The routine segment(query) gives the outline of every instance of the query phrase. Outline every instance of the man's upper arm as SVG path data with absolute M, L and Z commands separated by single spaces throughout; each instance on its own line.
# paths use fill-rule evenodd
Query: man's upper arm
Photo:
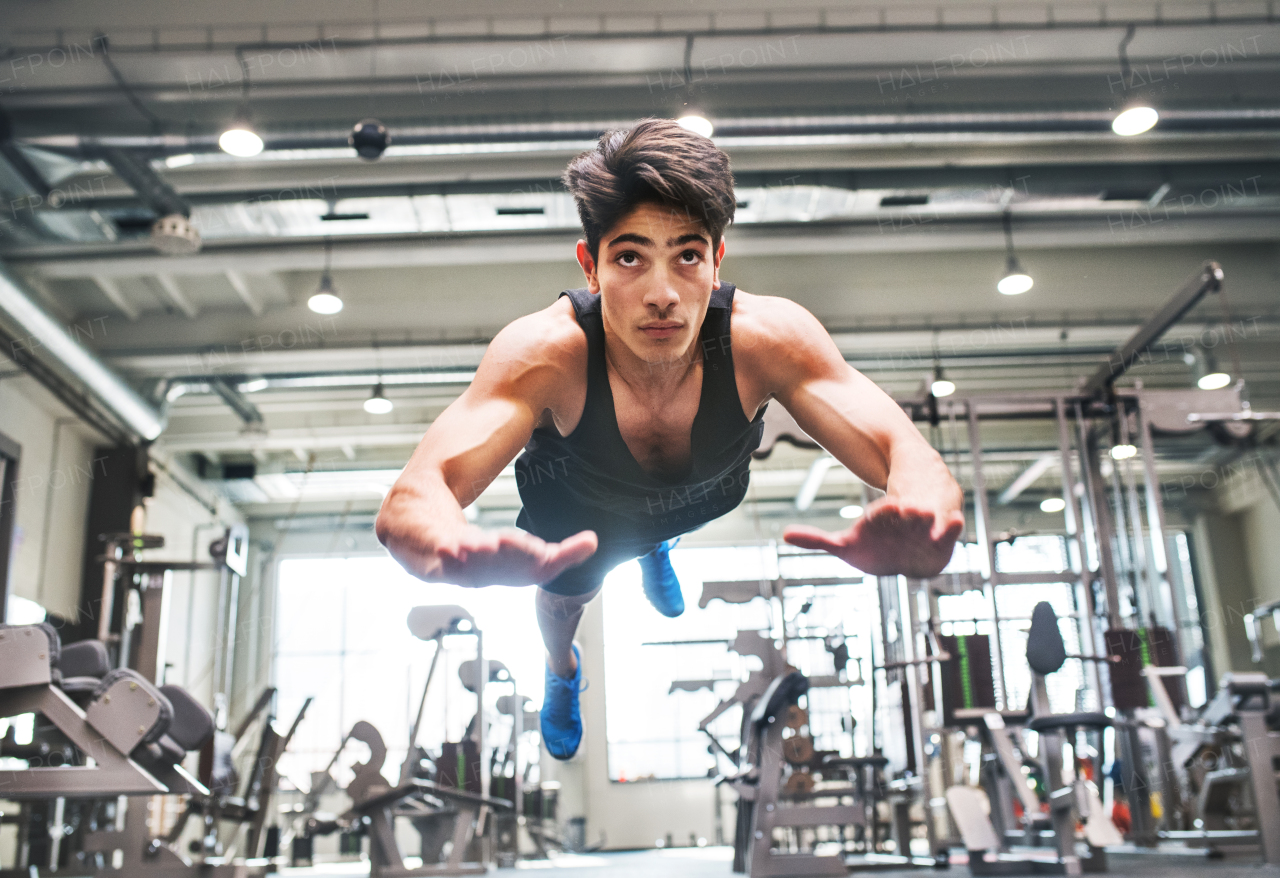
M 522 449 L 545 411 L 555 408 L 563 389 L 566 366 L 575 357 L 574 323 L 567 328 L 557 307 L 516 320 L 501 331 L 490 344 L 470 386 L 430 426 L 400 480 L 438 472 L 461 505 L 471 503 Z
M 753 297 L 760 306 L 745 323 L 752 336 L 746 343 L 752 364 L 764 375 L 765 395 L 777 398 L 802 428 L 837 459 L 867 483 L 883 489 L 889 473 L 889 451 L 897 440 L 922 441 L 915 427 L 892 398 L 846 362 L 822 324 L 802 306 L 782 298 Z

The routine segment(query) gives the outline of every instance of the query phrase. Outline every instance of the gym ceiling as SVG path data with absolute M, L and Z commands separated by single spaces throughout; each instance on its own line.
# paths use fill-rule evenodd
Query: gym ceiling
M 495 331 L 581 281 L 572 253 L 578 222 L 557 175 L 602 129 L 647 116 L 706 115 L 736 168 L 740 205 L 722 273 L 747 291 L 792 297 L 820 316 L 850 360 L 902 400 L 921 397 L 937 364 L 962 394 L 1071 388 L 1208 258 L 1223 264 L 1240 361 L 1256 408 L 1280 403 L 1280 183 L 1280 19 L 1272 2 L 790 3 L 567 2 L 260 2 L 112 4 L 8 0 L 0 27 L 0 260 L 79 341 L 169 414 L 153 453 L 217 484 L 256 516 L 303 512 L 367 517 L 431 420 L 461 391 Z M 1191 387 L 1198 365 L 1183 358 L 1195 341 L 1218 358 L 1222 302 L 1210 296 L 1132 376 L 1152 386 Z M 815 454 L 786 448 L 760 466 L 760 501 L 787 510 Z M 189 214 L 200 248 L 183 256 L 161 253 L 151 225 L 172 213 Z M 1010 425 L 997 430 L 1011 479 L 1038 456 L 1038 427 Z M 391 143 L 377 160 L 360 159 L 347 141 L 353 125 L 370 117 L 387 125 Z M 1131 101 L 1157 107 L 1161 122 L 1142 135 L 1119 137 L 1110 122 Z M 241 122 L 264 139 L 260 155 L 236 158 L 218 149 L 219 134 Z M 1014 251 L 1035 285 L 1017 298 L 996 292 L 1007 261 L 1006 215 Z M 518 501 L 508 477 L 479 502 L 493 524 L 509 520 Z M 328 263 L 341 312 L 324 316 L 307 308 Z M 1213 449 L 1197 446 L 1166 467 L 1212 465 Z M 362 406 L 379 383 L 395 408 L 371 415 Z M 852 493 L 853 482 L 832 476 L 833 491 Z

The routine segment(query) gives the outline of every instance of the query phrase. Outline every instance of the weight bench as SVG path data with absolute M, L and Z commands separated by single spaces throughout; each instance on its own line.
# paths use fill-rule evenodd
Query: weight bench
M 199 792 L 204 789 L 180 764 L 188 751 L 201 745 L 212 729 L 212 717 L 180 687 L 156 687 L 132 670 L 110 670 L 103 644 L 92 641 L 63 648 L 55 628 L 44 623 L 25 626 L 0 625 L 0 717 L 33 713 L 43 715 L 85 757 L 93 760 L 95 765 L 42 766 L 0 771 L 0 795 L 13 799 L 81 798 Z

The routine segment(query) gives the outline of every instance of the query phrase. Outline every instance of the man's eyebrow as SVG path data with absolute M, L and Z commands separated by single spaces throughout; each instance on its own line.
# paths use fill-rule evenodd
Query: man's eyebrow
M 653 246 L 654 242 L 650 239 L 641 235 L 633 233 L 623 233 L 618 236 L 609 242 L 608 246 L 611 247 L 623 243 L 631 243 L 643 246 Z
M 700 242 L 709 246 L 709 242 L 706 237 L 700 234 L 690 233 L 674 239 L 667 239 L 667 247 L 675 247 L 694 242 Z

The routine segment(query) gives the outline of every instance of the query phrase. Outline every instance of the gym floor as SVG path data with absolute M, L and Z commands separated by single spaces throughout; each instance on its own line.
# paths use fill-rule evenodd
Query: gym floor
M 708 847 L 571 855 L 562 855 L 550 861 L 522 861 L 518 870 L 564 871 L 576 878 L 723 878 L 729 878 L 732 850 L 728 847 Z M 1153 853 L 1108 853 L 1109 875 L 1137 878 L 1198 878 L 1209 874 L 1213 878 L 1259 878 L 1277 871 L 1248 859 L 1209 860 L 1196 851 L 1179 850 Z M 307 868 L 285 869 L 280 873 L 289 878 L 343 878 L 367 874 L 368 866 L 364 863 L 334 863 Z M 888 878 L 926 875 L 922 870 L 900 870 L 874 873 Z M 953 867 L 948 873 L 956 878 L 968 878 L 968 868 L 962 865 Z

